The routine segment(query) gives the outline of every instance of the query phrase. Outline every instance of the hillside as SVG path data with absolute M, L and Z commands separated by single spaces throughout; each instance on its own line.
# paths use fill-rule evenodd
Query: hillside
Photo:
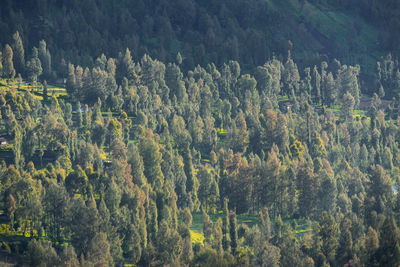
M 400 2 L 388 0 L 381 4 L 376 0 L 264 0 L 176 0 L 64 0 L 13 1 L 3 0 L 0 14 L 0 266 L 97 266 L 186 266 L 190 267 L 217 266 L 325 267 L 400 266 L 400 67 L 396 45 Z
M 289 39 L 293 45 L 293 56 L 301 67 L 311 65 L 324 60 L 329 62 L 336 58 L 344 64 L 361 64 L 362 73 L 373 74 L 376 60 L 392 51 L 382 46 L 380 42 L 390 28 L 378 26 L 374 21 L 367 21 L 356 12 L 357 9 L 345 8 L 340 4 L 313 1 L 285 0 L 213 1 L 209 0 L 151 1 L 138 0 L 134 1 L 94 1 L 56 1 L 46 0 L 28 3 L 6 0 L 0 18 L 0 43 L 11 43 L 10 35 L 19 30 L 29 55 L 30 45 L 45 39 L 52 54 L 55 70 L 62 74 L 61 59 L 85 66 L 93 65 L 94 59 L 103 53 L 111 57 L 117 57 L 118 53 L 128 47 L 132 52 L 134 59 L 139 59 L 146 53 L 152 57 L 167 62 L 173 61 L 178 51 L 184 56 L 184 68 L 188 70 L 199 64 L 203 66 L 211 62 L 222 64 L 230 59 L 237 60 L 248 70 L 264 63 L 274 55 L 281 58 L 286 58 Z

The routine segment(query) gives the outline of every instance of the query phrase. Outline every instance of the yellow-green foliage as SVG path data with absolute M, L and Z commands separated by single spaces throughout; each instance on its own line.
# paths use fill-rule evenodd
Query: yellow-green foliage
M 318 135 L 315 140 L 314 145 L 314 149 L 317 156 L 321 157 L 326 155 L 327 153 L 327 152 L 324 145 L 322 138 Z
M 221 128 L 217 128 L 217 133 L 223 135 L 225 135 L 227 132 L 225 129 Z
M 204 239 L 205 239 L 203 234 L 192 230 L 190 230 L 191 236 L 191 240 L 193 244 L 202 244 L 200 245 L 204 246 Z
M 290 150 L 292 154 L 293 157 L 297 157 L 301 158 L 303 157 L 304 147 L 300 141 L 299 140 L 295 140 L 293 144 L 290 146 Z
M 56 95 L 55 96 L 57 97 L 64 96 L 68 95 L 66 89 L 64 88 L 57 87 L 55 86 L 49 85 L 47 86 L 48 96 Z

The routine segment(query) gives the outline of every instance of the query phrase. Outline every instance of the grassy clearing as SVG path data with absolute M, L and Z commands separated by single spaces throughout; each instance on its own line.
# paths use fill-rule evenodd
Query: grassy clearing
M 0 79 L 0 90 L 13 89 L 15 89 L 21 91 L 28 91 L 32 93 L 37 100 L 43 101 L 43 85 L 39 82 L 33 84 L 25 82 L 26 81 L 18 81 L 18 79 L 6 79 L 2 78 L 4 79 Z M 47 86 L 48 94 L 47 92 L 48 97 L 52 97 L 54 94 L 57 98 L 60 97 L 64 97 L 68 96 L 68 94 L 65 88 L 54 85 L 49 85 Z
M 203 222 L 201 213 L 192 213 L 192 224 L 190 228 L 192 236 L 192 243 L 200 243 L 203 245 L 204 240 L 203 229 Z M 296 222 L 296 227 L 295 232 L 297 238 L 301 238 L 304 234 L 312 232 L 312 222 L 304 219 L 297 219 Z M 248 227 L 252 227 L 259 224 L 258 216 L 251 214 L 241 214 L 237 216 L 237 221 L 238 225 L 243 224 L 247 225 Z M 209 214 L 211 220 L 212 220 L 215 224 L 220 217 L 222 219 L 223 214 L 221 210 L 218 214 Z M 285 224 L 293 225 L 294 219 L 283 219 Z M 271 225 L 273 225 L 275 221 L 271 221 Z
M 58 98 L 58 97 L 63 96 L 67 96 L 68 94 L 65 88 L 64 88 L 57 86 L 53 85 L 49 85 L 47 86 L 48 96 L 50 97 L 54 95 Z

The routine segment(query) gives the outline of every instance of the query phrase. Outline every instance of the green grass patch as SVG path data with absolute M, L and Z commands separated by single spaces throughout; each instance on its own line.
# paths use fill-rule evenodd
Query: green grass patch
M 305 219 L 297 219 L 296 222 L 296 228 L 294 231 L 297 237 L 297 238 L 301 238 L 304 234 L 312 231 L 311 222 Z M 237 216 L 237 221 L 238 225 L 244 224 L 251 228 L 252 227 L 259 224 L 259 220 L 257 215 L 253 214 L 241 214 Z M 202 235 L 203 231 L 203 222 L 201 213 L 192 213 L 192 224 L 190 228 L 191 233 L 200 234 Z M 220 217 L 221 219 L 223 215 L 222 211 L 215 214 L 209 214 L 211 220 L 215 223 Z M 294 219 L 288 218 L 283 220 L 285 224 L 293 225 Z M 275 223 L 271 220 L 271 226 Z M 192 235 L 192 244 L 194 239 Z M 196 236 L 197 239 L 200 236 Z

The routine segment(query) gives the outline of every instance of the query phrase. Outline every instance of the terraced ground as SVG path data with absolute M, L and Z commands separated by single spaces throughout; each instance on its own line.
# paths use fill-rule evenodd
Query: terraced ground
M 23 80 L 15 79 L 6 79 L 2 78 L 4 79 L 0 79 L 0 90 L 5 89 L 12 89 L 10 88 L 16 89 L 23 92 L 23 91 L 30 92 L 39 100 L 42 101 L 44 93 L 43 92 L 43 84 L 39 82 L 31 83 L 29 83 Z M 58 98 L 66 98 L 68 95 L 66 88 L 60 86 L 54 85 L 49 84 L 48 86 L 47 84 L 47 96 L 50 97 L 55 96 Z
M 203 225 L 202 214 L 200 213 L 192 213 L 192 224 L 190 228 L 192 240 L 192 244 L 199 244 L 204 245 Z M 295 232 L 298 238 L 302 237 L 304 234 L 312 231 L 312 222 L 303 219 L 301 220 L 296 220 L 296 227 Z M 243 224 L 247 225 L 248 227 L 252 227 L 259 224 L 258 216 L 251 214 L 241 214 L 237 216 L 237 221 L 238 225 Z M 210 218 L 214 223 L 223 216 L 222 211 L 215 214 L 209 214 Z M 293 219 L 283 219 L 285 224 L 293 225 Z M 273 224 L 273 221 L 270 222 Z

